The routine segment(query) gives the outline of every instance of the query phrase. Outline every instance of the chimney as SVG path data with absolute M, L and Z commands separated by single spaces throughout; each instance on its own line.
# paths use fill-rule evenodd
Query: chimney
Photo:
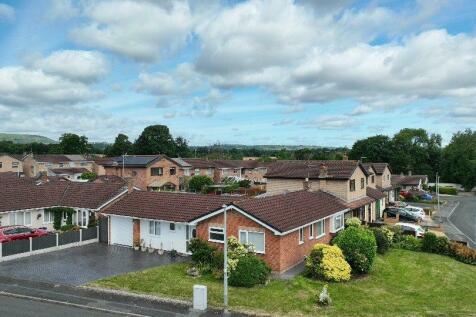
M 412 171 L 410 169 L 408 172 L 408 176 L 412 176 Z
M 342 157 L 342 160 L 347 161 L 348 160 L 348 156 L 347 153 L 344 153 Z
M 126 177 L 128 178 L 124 178 L 127 184 L 127 188 L 129 194 L 130 193 L 134 191 L 134 179 L 131 177 Z
M 401 171 L 400 176 L 404 176 L 404 173 L 402 172 Z
M 321 163 L 319 167 L 319 178 L 327 178 L 328 174 L 328 167 L 323 163 Z
M 304 178 L 306 179 L 303 182 L 303 190 L 309 191 L 311 188 L 310 183 L 308 178 Z

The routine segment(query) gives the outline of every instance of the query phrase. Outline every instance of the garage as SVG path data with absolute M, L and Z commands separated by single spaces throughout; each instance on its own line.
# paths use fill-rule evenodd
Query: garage
M 131 218 L 125 217 L 111 216 L 110 220 L 111 222 L 110 229 L 111 227 L 111 244 L 123 245 L 133 247 L 133 222 Z

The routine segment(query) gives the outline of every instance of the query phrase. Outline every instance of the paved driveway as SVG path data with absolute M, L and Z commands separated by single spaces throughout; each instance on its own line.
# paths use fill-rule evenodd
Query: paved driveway
M 155 253 L 153 254 L 145 253 L 124 247 L 116 246 L 111 246 L 101 243 L 97 243 L 88 245 L 72 248 L 0 263 L 0 276 L 26 280 L 44 282 L 56 284 L 79 285 L 87 283 L 91 281 L 106 277 L 172 263 L 170 256 L 166 254 L 161 256 Z M 175 262 L 188 261 L 187 257 L 177 257 Z

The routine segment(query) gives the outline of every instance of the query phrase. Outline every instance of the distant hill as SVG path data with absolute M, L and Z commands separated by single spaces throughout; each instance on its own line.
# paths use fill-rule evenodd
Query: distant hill
M 23 144 L 33 143 L 34 142 L 48 144 L 57 143 L 57 142 L 49 138 L 43 136 L 35 135 L 22 134 L 18 134 L 0 133 L 0 141 L 10 141 L 14 143 Z

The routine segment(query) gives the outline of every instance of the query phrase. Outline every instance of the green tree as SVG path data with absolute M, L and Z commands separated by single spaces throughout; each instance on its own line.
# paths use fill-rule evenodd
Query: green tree
M 64 154 L 82 154 L 89 153 L 91 149 L 90 145 L 88 143 L 88 138 L 85 136 L 81 136 L 71 133 L 65 133 L 60 137 L 59 150 Z
M 120 156 L 127 153 L 132 153 L 133 148 L 133 144 L 129 140 L 128 136 L 124 134 L 118 134 L 118 135 L 115 139 L 115 140 L 114 144 L 107 149 L 106 152 L 108 156 Z
M 356 141 L 349 153 L 349 158 L 355 160 L 359 160 L 364 156 L 363 162 L 389 162 L 392 156 L 392 144 L 391 139 L 387 136 L 381 135 L 377 135 L 364 139 Z
M 175 155 L 179 157 L 188 157 L 190 153 L 188 146 L 187 140 L 185 138 L 178 136 L 175 140 Z
M 140 154 L 144 155 L 151 154 L 164 154 L 170 156 L 175 156 L 176 151 L 176 147 L 175 142 L 170 132 L 168 127 L 164 125 L 153 125 L 145 128 L 139 137 L 134 144 L 134 150 L 135 154 Z
M 83 180 L 93 181 L 97 178 L 97 174 L 93 172 L 86 172 L 84 173 L 79 177 Z
M 443 152 L 442 173 L 442 177 L 445 181 L 458 183 L 464 186 L 466 190 L 469 190 L 476 186 L 476 130 L 467 129 L 467 130 L 454 134 L 450 142 Z
M 210 177 L 202 175 L 196 175 L 198 176 L 194 176 L 189 180 L 188 185 L 189 191 L 196 192 L 200 192 L 204 191 L 207 186 L 213 185 L 213 181 Z

